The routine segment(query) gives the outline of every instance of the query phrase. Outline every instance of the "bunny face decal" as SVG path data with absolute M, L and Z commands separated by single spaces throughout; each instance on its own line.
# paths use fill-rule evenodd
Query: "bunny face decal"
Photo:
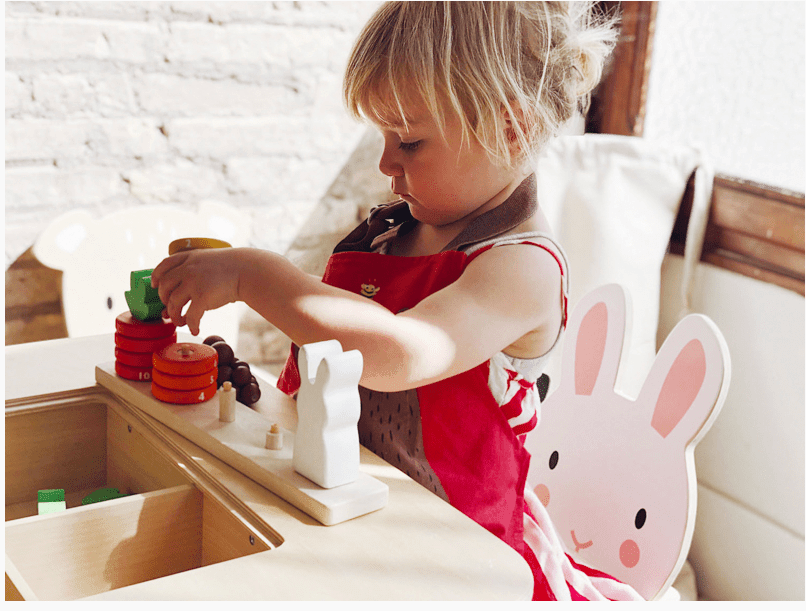
M 580 300 L 567 326 L 560 383 L 544 402 L 538 428 L 527 437 L 526 447 L 532 455 L 527 483 L 546 508 L 569 554 L 577 561 L 607 573 L 632 586 L 648 600 L 662 594 L 676 577 L 690 546 L 696 510 L 696 480 L 693 451 L 718 414 L 727 390 L 730 366 L 727 348 L 721 333 L 709 319 L 700 315 L 689 315 L 677 325 L 661 348 L 636 401 L 613 390 L 624 343 L 627 303 L 622 287 L 606 284 Z

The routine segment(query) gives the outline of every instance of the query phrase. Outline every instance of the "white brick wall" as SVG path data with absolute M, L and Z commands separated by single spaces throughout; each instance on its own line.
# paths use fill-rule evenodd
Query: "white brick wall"
M 165 202 L 192 207 L 201 198 L 216 198 L 249 212 L 254 223 L 253 246 L 284 252 L 359 140 L 364 128 L 348 117 L 341 104 L 341 76 L 352 42 L 378 2 L 99 2 L 5 2 L 5 128 L 6 268 L 27 249 L 52 217 L 68 209 L 85 208 L 97 217 L 124 207 Z

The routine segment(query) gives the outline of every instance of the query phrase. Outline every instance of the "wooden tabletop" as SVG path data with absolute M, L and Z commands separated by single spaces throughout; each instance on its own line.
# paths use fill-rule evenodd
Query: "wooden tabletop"
M 361 448 L 361 470 L 389 486 L 389 502 L 384 509 L 332 526 L 325 526 L 155 420 L 148 421 L 247 506 L 283 540 L 275 549 L 100 594 L 93 599 L 186 600 L 467 600 L 530 599 L 533 581 L 529 566 L 517 552 L 445 502 L 372 453 Z M 109 335 L 17 345 L 5 348 L 6 400 L 13 404 L 28 397 L 95 388 L 95 365 L 114 360 L 114 338 Z M 296 426 L 295 403 L 261 379 L 262 398 L 254 408 L 293 430 Z M 179 341 L 196 341 L 188 335 Z

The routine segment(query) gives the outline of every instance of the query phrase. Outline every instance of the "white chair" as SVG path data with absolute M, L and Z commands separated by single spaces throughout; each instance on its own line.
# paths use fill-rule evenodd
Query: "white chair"
M 130 287 L 131 271 L 153 268 L 168 255 L 168 245 L 175 239 L 186 237 L 209 237 L 223 240 L 235 247 L 248 245 L 252 224 L 247 216 L 231 206 L 213 201 L 201 201 L 196 210 L 167 205 L 151 205 L 126 208 L 98 219 L 83 210 L 70 211 L 54 219 L 37 238 L 33 250 L 37 259 L 45 266 L 62 271 L 62 303 L 69 337 L 79 337 L 115 332 L 115 317 L 128 309 L 124 294 Z M 213 334 L 223 337 L 233 348 L 237 350 L 239 324 L 245 304 L 237 303 L 203 314 L 198 342 Z
M 682 308 L 675 318 L 675 323 L 688 313 L 695 269 L 700 257 L 710 206 L 714 170 L 699 151 L 686 146 L 671 146 L 642 138 L 599 134 L 561 136 L 548 145 L 537 164 L 538 202 L 568 257 L 570 270 L 569 311 L 573 310 L 580 299 L 602 285 L 616 283 L 625 288 L 630 297 L 623 361 L 618 369 L 614 390 L 634 399 L 642 387 L 654 361 L 659 339 L 659 321 L 661 290 L 661 269 L 677 214 L 690 178 L 694 175 L 692 208 L 687 229 L 683 270 L 676 288 Z M 674 589 L 666 590 L 669 596 L 680 595 L 685 600 L 696 599 L 697 593 L 691 563 L 685 562 Z M 562 383 L 561 360 L 554 358 L 545 370 L 550 378 L 549 394 Z
M 689 314 L 672 330 L 651 365 L 651 369 L 635 401 L 614 390 L 629 323 L 628 295 L 618 283 L 599 287 L 580 299 L 570 317 L 562 354 L 562 377 L 541 406 L 539 427 L 527 436 L 525 446 L 532 456 L 526 487 L 538 497 L 530 505 L 537 516 L 545 509 L 565 550 L 578 562 L 604 572 L 633 587 L 643 598 L 672 600 L 681 596 L 671 588 L 685 563 L 693 535 L 697 502 L 697 483 L 694 465 L 694 448 L 711 427 L 724 402 L 730 379 L 730 359 L 726 341 L 714 323 L 702 314 Z

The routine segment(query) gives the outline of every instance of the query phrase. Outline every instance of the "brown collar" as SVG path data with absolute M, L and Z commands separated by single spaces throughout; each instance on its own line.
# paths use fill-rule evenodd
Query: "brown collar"
M 507 199 L 498 206 L 473 219 L 442 251 L 461 250 L 481 241 L 506 233 L 534 215 L 537 209 L 536 176 L 530 173 Z M 401 200 L 373 208 L 367 220 L 357 227 L 337 245 L 333 252 L 358 251 L 371 252 L 382 243 L 401 236 L 409 232 L 418 222 L 412 217 L 406 202 Z
M 469 225 L 444 248 L 443 252 L 453 250 L 460 250 L 474 244 L 497 236 L 507 232 L 516 227 L 534 215 L 537 209 L 536 176 L 532 173 L 524 179 L 521 183 L 504 202 L 472 220 Z

